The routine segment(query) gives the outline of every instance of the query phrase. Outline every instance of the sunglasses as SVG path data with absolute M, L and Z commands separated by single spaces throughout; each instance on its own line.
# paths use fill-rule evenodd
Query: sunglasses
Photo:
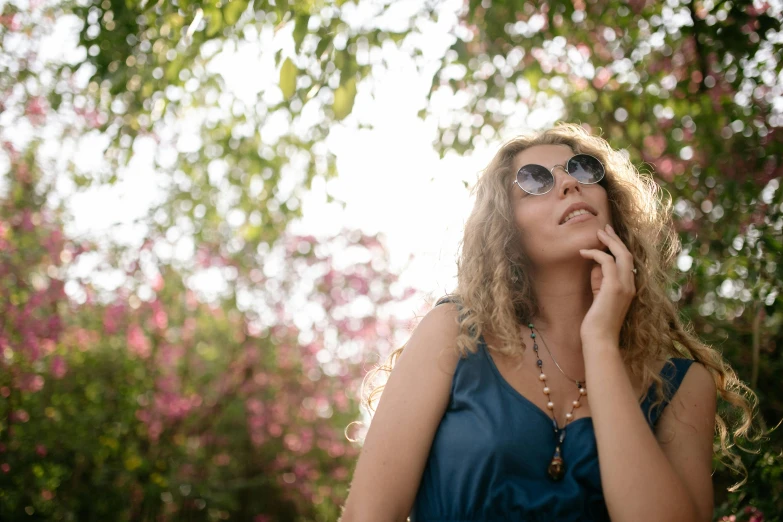
M 548 169 L 543 166 L 535 164 L 529 164 L 520 168 L 514 181 L 522 190 L 533 195 L 542 195 L 548 193 L 554 186 L 554 169 L 560 167 L 582 184 L 594 184 L 599 182 L 604 178 L 605 172 L 603 164 L 596 158 L 587 154 L 577 154 L 569 159 L 564 165 L 555 165 L 552 169 Z

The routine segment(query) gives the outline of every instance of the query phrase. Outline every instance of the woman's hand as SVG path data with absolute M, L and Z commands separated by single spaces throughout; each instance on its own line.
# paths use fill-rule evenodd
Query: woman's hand
M 591 285 L 594 298 L 592 304 L 581 325 L 580 332 L 583 346 L 598 340 L 619 343 L 620 332 L 630 305 L 636 294 L 633 256 L 613 230 L 610 225 L 606 225 L 606 230 L 599 230 L 597 234 L 600 241 L 607 245 L 612 255 L 597 249 L 584 249 L 579 251 L 583 257 L 593 259 L 596 263 L 591 272 Z

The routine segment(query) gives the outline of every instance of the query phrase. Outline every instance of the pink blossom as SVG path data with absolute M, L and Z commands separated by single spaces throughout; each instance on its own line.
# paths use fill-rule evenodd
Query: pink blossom
M 47 448 L 42 444 L 37 444 L 35 450 L 37 454 L 41 457 L 45 457 L 47 454 Z
M 123 319 L 125 311 L 125 306 L 122 304 L 110 304 L 104 311 L 103 318 L 104 332 L 109 335 L 113 335 L 118 329 Z
M 12 419 L 16 422 L 25 423 L 29 421 L 29 415 L 25 410 L 21 409 L 17 410 L 12 413 Z
M 11 32 L 19 31 L 21 28 L 21 24 L 18 17 L 16 13 L 12 14 L 4 15 L 0 16 L 0 24 L 8 28 Z
M 151 346 L 149 341 L 142 330 L 138 325 L 132 325 L 128 328 L 127 337 L 127 343 L 129 351 L 143 359 L 149 358 L 151 351 Z
M 231 458 L 228 454 L 224 453 L 223 453 L 216 455 L 213 459 L 214 464 L 218 466 L 226 466 L 231 462 Z
M 2 470 L 6 474 L 10 472 L 10 465 L 7 463 L 2 463 L 4 464 L 0 465 L 0 470 Z
M 77 347 L 82 351 L 86 351 L 96 335 L 84 328 L 80 328 L 75 331 L 75 339 Z
M 22 228 L 25 232 L 29 232 L 36 228 L 33 222 L 33 214 L 27 207 L 22 213 Z M 21 167 L 16 175 L 21 177 Z
M 143 409 L 138 409 L 135 413 L 135 417 L 140 421 L 146 423 L 148 423 L 150 419 L 150 415 L 148 411 Z
M 52 358 L 50 370 L 55 379 L 60 379 L 64 377 L 67 371 L 67 366 L 65 360 L 62 356 L 57 355 Z
M 163 431 L 163 426 L 161 420 L 154 420 L 149 423 L 147 428 L 149 437 L 152 442 L 157 442 L 159 438 Z
M 157 273 L 153 279 L 151 283 L 151 288 L 156 292 L 160 292 L 164 287 L 165 283 L 163 278 L 161 274 Z
M 42 96 L 36 96 L 29 100 L 25 108 L 25 115 L 29 118 L 30 122 L 36 125 L 41 124 L 45 121 L 45 116 L 46 112 L 45 101 Z
M 44 241 L 44 245 L 48 252 L 52 262 L 58 266 L 60 262 L 60 252 L 63 247 L 63 236 L 61 230 L 53 230 Z
M 46 323 L 45 333 L 44 335 L 50 340 L 58 338 L 62 330 L 62 319 L 57 315 L 51 315 L 48 319 Z M 49 345 L 43 347 L 45 352 L 51 347 Z
M 153 311 L 152 320 L 153 326 L 158 329 L 162 330 L 168 327 L 168 320 L 166 312 L 162 308 L 160 301 L 156 300 L 151 305 Z
M 42 376 L 35 374 L 28 373 L 22 374 L 19 378 L 18 387 L 21 391 L 34 392 L 40 391 L 43 387 L 45 382 Z
M 30 170 L 28 165 L 24 163 L 16 163 L 15 177 L 20 183 L 27 184 L 31 182 Z M 24 209 L 21 219 L 23 223 L 26 219 L 29 223 L 22 226 L 23 230 L 27 231 L 31 230 L 31 221 L 29 221 L 30 209 Z M 25 218 L 25 213 L 27 215 Z
M 246 408 L 249 413 L 256 415 L 262 415 L 264 408 L 264 404 L 259 400 L 255 398 L 251 398 L 246 401 Z

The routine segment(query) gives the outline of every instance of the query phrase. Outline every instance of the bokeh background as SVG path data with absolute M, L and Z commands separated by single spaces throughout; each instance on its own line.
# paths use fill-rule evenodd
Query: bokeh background
M 469 189 L 499 143 L 516 134 L 564 120 L 579 122 L 623 151 L 670 194 L 683 247 L 669 295 L 701 338 L 719 349 L 759 397 L 759 423 L 772 430 L 782 420 L 783 252 L 783 97 L 781 1 L 690 1 L 354 0 L 84 0 L 70 1 L 0 1 L 0 520 L 129 521 L 337 521 L 369 417 L 359 405 L 362 379 L 372 366 L 401 344 L 437 298 L 454 287 L 460 230 L 470 209 Z M 715 462 L 715 520 L 779 521 L 783 512 L 783 437 L 776 430 L 741 454 L 750 476 L 735 492 L 727 489 L 742 478 Z

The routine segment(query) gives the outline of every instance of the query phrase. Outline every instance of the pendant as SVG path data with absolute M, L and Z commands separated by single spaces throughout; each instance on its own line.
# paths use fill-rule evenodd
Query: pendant
M 558 440 L 553 458 L 548 467 L 548 473 L 551 479 L 557 481 L 561 479 L 565 471 L 565 465 L 561 453 L 561 449 L 560 445 L 562 444 L 566 434 L 565 427 L 561 429 L 557 427 L 553 419 L 553 424 L 555 424 L 555 433 Z
M 548 468 L 548 473 L 551 478 L 556 481 L 561 479 L 564 473 L 565 469 L 564 463 L 560 451 L 560 447 L 558 446 L 555 451 L 553 458 Z

